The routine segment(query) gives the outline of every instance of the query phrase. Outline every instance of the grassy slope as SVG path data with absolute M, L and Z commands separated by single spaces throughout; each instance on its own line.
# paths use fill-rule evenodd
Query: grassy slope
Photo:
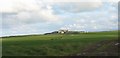
M 85 53 L 93 52 L 92 56 L 93 55 L 98 55 L 94 53 L 102 52 L 107 49 L 112 47 L 108 44 L 115 41 L 115 40 L 119 39 L 117 38 L 118 36 L 117 31 L 113 31 L 109 32 L 93 32 L 85 34 L 77 34 L 61 35 L 43 35 L 29 36 L 17 37 L 13 37 L 3 38 L 3 55 L 11 55 L 15 56 L 20 55 L 18 56 L 22 55 L 20 56 L 36 55 L 38 56 L 39 55 L 53 55 L 51 56 L 58 55 L 74 55 L 78 54 L 86 52 Z M 94 44 L 101 44 L 101 43 L 98 42 L 107 42 L 108 41 L 110 43 L 103 43 L 102 44 L 101 46 L 96 48 L 90 48 L 97 45 Z M 92 50 L 88 52 L 86 50 Z M 116 52 L 114 51 L 113 51 L 114 53 Z M 108 52 L 107 50 L 106 53 Z M 86 54 L 89 55 L 91 54 Z M 104 53 L 103 54 L 104 56 Z

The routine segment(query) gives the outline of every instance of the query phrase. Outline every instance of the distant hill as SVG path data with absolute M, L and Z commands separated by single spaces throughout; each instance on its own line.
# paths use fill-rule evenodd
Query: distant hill
M 120 30 L 108 31 L 104 31 L 92 32 L 79 31 L 75 31 L 63 30 L 57 30 L 59 31 L 54 31 L 49 33 L 39 34 L 34 34 L 30 35 L 32 34 L 26 35 L 16 35 L 8 36 L 4 36 L 0 37 L 1 38 L 16 37 L 21 37 L 34 36 L 44 35 L 55 34 L 91 34 L 100 33 L 98 34 L 107 33 L 114 33 L 118 32 L 119 34 Z
M 57 30 L 59 31 L 55 31 L 50 33 L 46 33 L 43 35 L 52 34 L 77 34 L 84 33 L 88 33 L 84 31 L 75 31 L 63 30 Z

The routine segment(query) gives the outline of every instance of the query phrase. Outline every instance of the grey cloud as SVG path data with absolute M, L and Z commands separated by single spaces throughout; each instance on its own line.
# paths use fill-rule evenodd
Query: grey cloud
M 72 12 L 76 13 L 86 11 L 91 11 L 96 9 L 102 6 L 102 3 L 98 2 L 62 2 L 58 3 L 55 3 L 55 6 L 60 7 L 58 8 L 66 12 Z M 53 5 L 54 7 L 54 4 Z

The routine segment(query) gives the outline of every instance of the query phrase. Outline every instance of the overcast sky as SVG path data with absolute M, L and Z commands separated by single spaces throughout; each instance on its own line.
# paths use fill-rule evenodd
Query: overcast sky
M 50 32 L 61 29 L 75 30 L 82 31 L 100 31 L 117 30 L 118 28 L 118 1 L 120 0 L 0 0 L 0 20 L 1 24 L 0 29 L 2 32 L 0 32 L 0 36 L 11 35 L 29 34 L 42 34 L 48 32 Z

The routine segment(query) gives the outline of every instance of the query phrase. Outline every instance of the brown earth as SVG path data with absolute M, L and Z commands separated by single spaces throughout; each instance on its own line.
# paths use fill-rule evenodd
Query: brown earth
M 88 46 L 79 53 L 73 54 L 70 56 L 118 56 L 118 47 L 120 47 L 120 44 L 118 44 L 118 40 L 103 40 L 105 41 L 101 41 L 95 44 L 90 45 Z M 116 46 L 116 44 L 117 44 L 117 45 Z

